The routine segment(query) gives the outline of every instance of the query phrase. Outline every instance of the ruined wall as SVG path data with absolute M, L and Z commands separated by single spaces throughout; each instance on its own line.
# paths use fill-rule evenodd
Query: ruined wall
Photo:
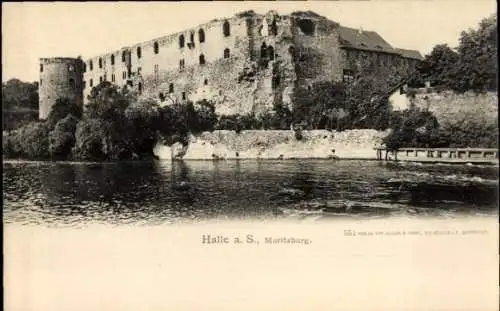
M 297 140 L 293 131 L 268 130 L 253 130 L 251 131 L 243 131 L 239 134 L 232 131 L 222 131 L 206 132 L 196 137 L 192 136 L 187 148 L 175 145 L 171 147 L 160 144 L 155 147 L 154 153 L 162 159 L 168 159 L 172 156 L 183 154 L 182 158 L 186 160 L 242 159 L 273 159 L 322 158 L 327 159 L 335 156 L 342 159 L 376 159 L 376 152 L 373 148 L 379 146 L 382 139 L 389 133 L 372 130 L 352 130 L 340 132 L 321 130 L 302 131 L 303 139 Z
M 83 63 L 80 59 L 72 58 L 41 58 L 40 63 L 39 100 L 39 119 L 46 119 L 50 112 L 51 108 L 55 103 L 58 98 L 67 98 L 75 102 L 80 105 L 83 103 L 83 79 Z
M 490 92 L 483 94 L 475 94 L 470 92 L 463 94 L 456 94 L 451 91 L 438 92 L 429 92 L 421 90 L 410 100 L 416 107 L 422 109 L 427 109 L 435 115 L 439 123 L 443 126 L 450 124 L 459 124 L 463 122 L 473 121 L 479 124 L 492 124 L 498 122 L 498 94 L 495 92 Z

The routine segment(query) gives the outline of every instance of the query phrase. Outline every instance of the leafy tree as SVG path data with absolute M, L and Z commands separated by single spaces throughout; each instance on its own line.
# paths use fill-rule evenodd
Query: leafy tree
M 104 136 L 106 135 L 104 122 L 102 120 L 95 118 L 85 118 L 77 124 L 77 127 L 75 133 L 75 145 L 73 149 L 73 154 L 76 159 L 87 160 L 102 160 L 106 159 L 106 152 L 102 150 L 105 148 L 105 141 Z
M 49 152 L 52 157 L 58 159 L 64 159 L 68 158 L 75 143 L 75 133 L 79 120 L 71 114 L 69 114 L 59 121 L 57 123 L 52 131 L 50 132 L 48 137 L 49 141 Z
M 38 82 L 33 83 L 23 82 L 17 79 L 11 79 L 6 82 L 2 84 L 2 110 L 13 109 L 18 109 L 22 108 L 27 109 L 34 109 L 38 110 Z
M 408 84 L 414 87 L 420 87 L 424 86 L 424 83 L 428 81 L 432 85 L 453 86 L 453 73 L 458 64 L 459 54 L 445 44 L 435 45 L 430 54 L 426 55 L 423 61 L 417 65 L 417 72 L 410 80 Z
M 83 111 L 83 107 L 75 102 L 67 98 L 58 98 L 55 103 L 52 107 L 47 119 L 49 127 L 54 128 L 58 122 L 66 117 L 66 116 L 71 115 L 76 119 L 80 119 L 82 115 Z
M 49 144 L 48 140 L 49 128 L 44 122 L 33 122 L 21 128 L 15 135 L 15 139 L 19 141 L 17 143 L 20 148 L 19 154 L 24 157 L 31 159 L 44 159 L 48 158 L 49 154 Z

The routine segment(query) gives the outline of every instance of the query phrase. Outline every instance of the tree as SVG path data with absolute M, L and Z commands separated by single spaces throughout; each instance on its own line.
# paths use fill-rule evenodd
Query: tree
M 48 124 L 50 128 L 54 128 L 58 122 L 66 117 L 66 116 L 71 115 L 76 119 L 80 119 L 82 115 L 83 111 L 83 107 L 75 102 L 67 98 L 58 98 L 55 103 L 52 107 L 47 119 Z
M 425 82 L 429 82 L 433 85 L 445 86 L 450 87 L 453 85 L 453 76 L 457 66 L 459 57 L 459 54 L 445 44 L 440 44 L 435 46 L 429 54 L 425 56 L 424 60 L 417 65 L 417 72 L 410 80 L 408 84 L 415 87 L 419 87 L 423 86 Z
M 477 92 L 490 91 L 497 91 L 497 73 L 498 69 L 497 50 L 497 17 L 495 13 L 494 15 L 484 19 L 480 22 L 477 30 L 472 29 L 462 32 L 460 37 L 458 50 L 459 56 L 459 64 L 455 74 L 456 82 L 453 86 L 456 91 L 463 92 L 468 90 L 472 90 Z
M 15 135 L 19 145 L 20 149 L 19 151 L 20 155 L 30 159 L 44 159 L 48 158 L 49 154 L 49 144 L 48 140 L 49 128 L 44 122 L 33 122 L 21 128 Z
M 23 82 L 17 79 L 11 79 L 6 82 L 2 84 L 2 110 L 21 109 L 33 109 L 38 110 L 38 83 L 33 83 Z
M 52 131 L 50 132 L 48 137 L 49 141 L 49 152 L 52 157 L 58 159 L 67 159 L 70 154 L 73 147 L 75 143 L 75 133 L 79 120 L 71 114 L 69 114 L 59 121 L 57 123 Z

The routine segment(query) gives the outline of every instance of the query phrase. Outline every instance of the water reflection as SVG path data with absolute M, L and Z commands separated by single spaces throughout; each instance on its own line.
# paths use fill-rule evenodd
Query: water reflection
M 339 161 L 305 160 L 299 161 L 224 161 L 96 163 L 10 162 L 3 163 L 4 201 L 4 219 L 8 222 L 70 224 L 90 222 L 133 223 L 155 224 L 223 218 L 231 219 L 289 217 L 291 211 L 325 212 L 323 216 L 351 216 L 378 217 L 382 215 L 416 214 L 448 215 L 453 214 L 498 213 L 498 167 L 428 165 L 383 163 L 366 161 Z

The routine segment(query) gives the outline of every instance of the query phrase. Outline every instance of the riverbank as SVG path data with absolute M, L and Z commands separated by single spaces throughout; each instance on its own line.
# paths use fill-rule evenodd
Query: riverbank
M 340 132 L 320 130 L 301 131 L 301 138 L 297 139 L 294 131 L 286 130 L 250 130 L 237 133 L 233 131 L 220 130 L 212 132 L 205 132 L 198 136 L 190 136 L 188 145 L 175 144 L 171 146 L 160 144 L 156 145 L 153 152 L 160 159 L 206 160 L 233 159 L 357 159 L 376 160 L 377 155 L 374 149 L 382 144 L 382 139 L 389 133 L 375 130 L 349 130 Z

